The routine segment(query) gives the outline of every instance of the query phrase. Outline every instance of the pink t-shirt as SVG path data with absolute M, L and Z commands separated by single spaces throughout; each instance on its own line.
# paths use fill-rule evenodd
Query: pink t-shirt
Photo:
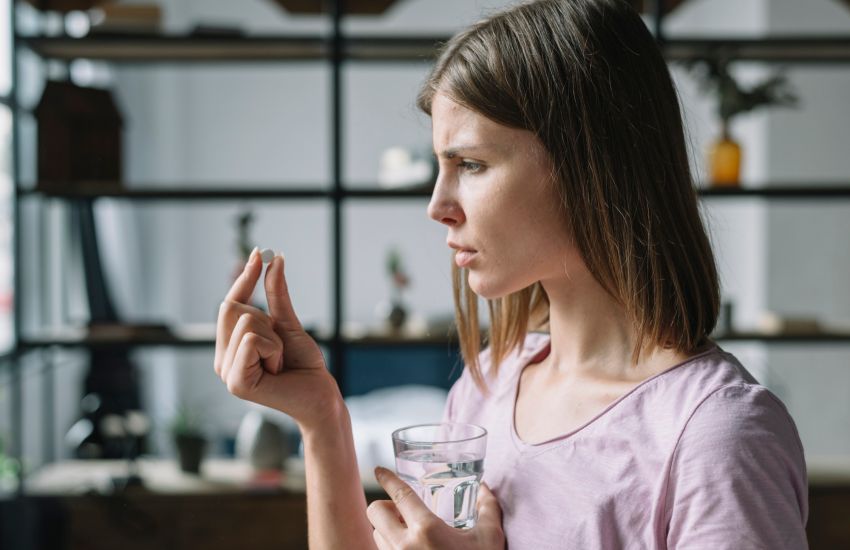
M 548 355 L 549 334 L 529 333 L 522 349 L 515 350 L 500 366 L 496 379 L 488 378 L 491 395 L 483 397 L 466 369 L 450 391 L 443 420 L 475 423 L 489 430 L 483 480 L 492 488 L 502 506 L 504 527 L 509 550 L 597 549 L 807 549 L 805 527 L 808 514 L 807 474 L 802 445 L 794 422 L 781 401 L 753 378 L 734 356 L 716 346 L 640 383 L 585 425 L 569 433 L 539 444 L 526 444 L 517 435 L 513 417 L 520 371 L 527 365 Z M 481 372 L 490 373 L 489 348 L 480 355 Z

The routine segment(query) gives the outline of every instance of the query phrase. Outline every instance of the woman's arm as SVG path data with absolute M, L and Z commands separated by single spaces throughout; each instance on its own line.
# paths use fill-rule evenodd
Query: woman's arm
M 240 277 L 235 282 L 221 306 L 218 318 L 214 369 L 234 396 L 285 412 L 298 423 L 304 442 L 307 492 L 309 546 L 315 550 L 356 549 L 374 549 L 371 527 L 366 516 L 366 504 L 358 470 L 349 415 L 336 382 L 327 370 L 322 352 L 317 344 L 304 330 L 292 306 L 284 275 L 284 260 L 282 256 L 274 257 L 266 271 L 265 288 L 270 314 L 248 305 L 262 270 L 262 262 L 255 248 Z
M 671 550 L 709 548 L 721 550 L 745 548 L 779 550 L 799 550 L 807 548 L 805 526 L 808 514 L 808 497 L 806 467 L 803 449 L 794 423 L 784 406 L 769 390 L 760 386 L 740 384 L 720 388 L 703 401 L 687 423 L 674 453 L 667 491 L 667 547 Z
M 307 493 L 308 527 L 309 548 L 313 550 L 348 549 L 375 549 L 372 533 L 373 529 L 366 515 L 366 500 L 360 477 L 355 452 L 350 417 L 344 403 L 340 402 L 323 427 L 318 429 L 302 429 L 304 447 Z

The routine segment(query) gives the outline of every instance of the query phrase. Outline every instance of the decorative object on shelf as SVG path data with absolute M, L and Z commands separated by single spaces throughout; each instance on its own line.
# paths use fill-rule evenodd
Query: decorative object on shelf
M 255 471 L 274 470 L 280 470 L 284 468 L 286 458 L 291 452 L 289 438 L 281 426 L 264 415 L 261 411 L 253 410 L 246 414 L 237 430 L 236 443 L 236 457 L 249 461 Z
M 823 328 L 817 318 L 809 316 L 785 315 L 776 312 L 766 311 L 761 314 L 758 323 L 758 328 L 761 333 L 772 335 L 813 335 L 823 333 Z
M 397 248 L 390 248 L 387 253 L 386 260 L 387 273 L 390 279 L 391 293 L 389 301 L 383 301 L 379 303 L 376 309 L 379 318 L 383 321 L 385 330 L 394 334 L 401 332 L 404 328 L 409 316 L 403 297 L 403 292 L 410 284 L 410 279 L 403 267 L 401 255 Z
M 43 190 L 61 190 L 76 182 L 102 182 L 99 188 L 120 189 L 122 176 L 122 135 L 123 119 L 111 92 L 105 89 L 81 87 L 70 82 L 48 81 L 35 111 L 38 130 L 38 187 Z
M 160 30 L 162 15 L 162 8 L 156 4 L 135 4 L 109 3 L 96 6 L 88 12 L 91 33 L 154 33 Z
M 192 474 L 200 474 L 200 468 L 207 442 L 201 426 L 200 417 L 189 406 L 184 405 L 179 408 L 171 424 L 171 431 L 178 454 L 180 469 L 184 472 Z
M 390 7 L 398 1 L 396 0 L 340 0 L 342 3 L 342 12 L 351 15 L 381 15 Z M 289 13 L 298 14 L 313 14 L 328 13 L 329 2 L 318 0 L 272 0 Z
M 88 10 L 92 8 L 113 0 L 27 0 L 25 1 L 42 11 L 54 11 L 66 13 L 72 11 Z
M 716 93 L 718 101 L 718 115 L 721 121 L 721 136 L 709 147 L 709 176 L 711 184 L 715 186 L 739 186 L 742 153 L 741 148 L 732 135 L 730 128 L 733 117 L 760 107 L 777 106 L 787 106 L 792 107 L 798 105 L 798 99 L 788 84 L 781 69 L 765 80 L 749 88 L 743 88 L 735 79 L 729 71 L 729 60 L 722 57 L 714 57 L 694 60 L 685 64 L 697 75 L 704 90 Z
M 380 187 L 388 189 L 407 188 L 415 188 L 425 185 L 432 185 L 436 171 L 434 165 L 435 161 L 424 158 L 416 158 L 411 151 L 403 147 L 392 147 L 385 150 L 381 156 L 378 177 L 378 183 Z
M 244 265 L 253 249 L 252 243 L 253 241 L 250 235 L 251 227 L 253 225 L 255 217 L 251 208 L 247 207 L 240 212 L 236 218 L 237 224 L 237 245 L 240 263 L 241 264 L 234 273 L 235 277 L 238 277 L 244 269 Z

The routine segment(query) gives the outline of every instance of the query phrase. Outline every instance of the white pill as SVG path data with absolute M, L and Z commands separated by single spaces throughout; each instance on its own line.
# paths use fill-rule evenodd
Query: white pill
M 261 251 L 261 256 L 263 263 L 270 263 L 274 257 L 275 255 L 274 251 L 272 249 L 266 248 Z

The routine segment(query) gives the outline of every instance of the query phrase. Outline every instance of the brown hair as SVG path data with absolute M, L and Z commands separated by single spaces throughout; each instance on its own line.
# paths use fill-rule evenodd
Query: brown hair
M 662 347 L 690 354 L 705 343 L 717 320 L 719 288 L 714 256 L 700 217 L 689 164 L 678 98 L 666 64 L 655 41 L 638 14 L 626 0 L 539 0 L 520 4 L 472 25 L 447 42 L 419 95 L 417 105 L 430 116 L 432 99 L 438 90 L 460 104 L 502 125 L 530 131 L 542 142 L 553 162 L 560 203 L 572 238 L 592 276 L 625 310 L 639 335 L 632 355 L 635 365 L 643 352 Z M 548 298 L 539 282 L 519 292 L 488 302 L 490 315 L 489 344 L 494 371 L 511 350 L 523 344 L 527 332 L 548 321 Z M 468 285 L 467 272 L 452 266 L 456 315 L 462 356 L 478 386 L 487 391 L 477 358 L 482 344 L 478 321 L 478 298 Z

